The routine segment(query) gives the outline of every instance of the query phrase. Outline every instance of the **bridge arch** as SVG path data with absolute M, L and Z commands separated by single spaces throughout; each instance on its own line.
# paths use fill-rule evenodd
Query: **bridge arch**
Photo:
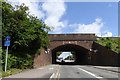
M 72 52 L 72 51 L 76 53 L 74 53 L 75 57 L 75 62 L 69 63 L 64 63 L 67 64 L 82 64 L 86 65 L 89 64 L 89 59 L 88 61 L 89 54 L 89 50 L 79 45 L 75 44 L 63 44 L 65 45 L 60 45 L 51 50 L 52 56 L 52 63 L 54 64 L 58 63 L 56 61 L 57 57 L 57 55 L 56 57 L 57 52 L 61 51 L 62 52 Z
M 48 46 L 44 49 L 41 50 L 41 54 L 35 57 L 34 61 L 34 65 L 36 65 L 33 67 L 38 67 L 42 65 L 49 64 L 54 63 L 52 64 L 56 63 L 56 55 L 55 55 L 57 51 L 74 51 L 76 52 L 75 56 L 76 54 L 76 60 L 74 64 L 83 64 L 100 65 L 110 65 L 114 66 L 119 65 L 118 62 L 118 57 L 119 55 L 103 46 L 95 42 L 98 37 L 94 34 L 50 34 L 48 35 L 50 42 L 49 46 Z

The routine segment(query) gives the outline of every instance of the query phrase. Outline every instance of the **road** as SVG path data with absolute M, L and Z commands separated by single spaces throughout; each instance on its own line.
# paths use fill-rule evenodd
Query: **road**
M 60 70 L 59 74 L 60 72 L 59 78 L 75 78 L 88 79 L 88 78 L 91 79 L 96 78 L 98 80 L 104 80 L 102 79 L 106 80 L 111 78 L 111 80 L 113 80 L 113 78 L 118 78 L 118 73 L 110 71 L 100 69 L 96 68 L 93 66 L 76 66 L 72 65 L 74 66 L 64 65 L 62 66 L 61 66 Z
M 95 66 L 91 66 L 87 65 L 88 66 L 72 65 L 51 65 L 43 67 L 30 70 L 22 72 L 18 74 L 13 75 L 2 79 L 3 80 L 39 80 L 43 79 L 44 80 L 44 79 L 49 80 L 63 80 L 65 78 L 69 78 L 69 80 L 80 80 L 80 79 L 84 80 L 88 79 L 86 80 L 118 80 L 118 73 L 116 72 L 111 71 L 97 68 Z

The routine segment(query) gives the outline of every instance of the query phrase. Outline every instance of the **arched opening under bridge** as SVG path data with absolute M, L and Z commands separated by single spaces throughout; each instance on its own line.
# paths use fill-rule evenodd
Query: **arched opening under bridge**
M 66 45 L 62 45 L 57 47 L 52 50 L 52 64 L 78 64 L 85 65 L 89 64 L 89 53 L 87 52 L 90 52 L 86 49 L 78 45 L 72 44 L 64 44 Z M 60 58 L 59 56 L 64 53 L 64 55 L 68 53 L 70 53 L 72 56 L 72 60 L 69 59 L 69 55 L 67 58 L 66 56 L 67 60 L 66 61 L 64 57 L 63 59 L 64 56 Z

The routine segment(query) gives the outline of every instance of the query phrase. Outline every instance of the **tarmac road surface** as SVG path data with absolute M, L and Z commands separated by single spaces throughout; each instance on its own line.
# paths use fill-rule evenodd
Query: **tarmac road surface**
M 49 65 L 47 66 L 38 68 L 34 69 L 33 69 L 26 71 L 13 75 L 10 76 L 2 79 L 3 80 L 61 80 L 69 78 L 69 80 L 119 80 L 118 78 L 119 72 L 117 72 L 117 69 L 119 68 L 115 67 L 106 67 L 98 66 L 82 65 Z M 116 71 L 111 71 L 112 69 Z

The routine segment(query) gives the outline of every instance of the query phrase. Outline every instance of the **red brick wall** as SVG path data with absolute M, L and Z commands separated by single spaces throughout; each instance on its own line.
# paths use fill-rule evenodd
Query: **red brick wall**
M 78 45 L 89 50 L 90 49 L 92 48 L 93 41 L 51 41 L 50 44 L 49 48 L 52 50 L 53 49 L 59 46 L 61 46 L 67 44 L 71 44 Z
M 119 62 L 118 57 L 119 59 L 119 54 L 118 54 L 111 50 L 106 48 L 106 47 L 103 46 L 99 44 L 94 42 L 93 45 L 93 49 L 97 49 L 98 51 L 99 52 L 95 53 L 91 56 L 95 57 L 91 59 L 96 59 L 92 62 L 95 62 L 92 64 L 97 65 L 110 66 L 119 66 L 118 60 Z
M 99 44 L 94 42 L 93 44 L 93 42 L 96 38 L 94 34 L 90 35 L 91 34 L 68 34 L 70 35 L 62 34 L 56 34 L 52 35 L 49 35 L 50 41 L 51 39 L 50 46 L 48 48 L 51 50 L 59 46 L 66 44 L 73 44 L 78 45 L 87 49 L 88 50 L 90 50 L 92 48 L 95 50 L 96 49 L 99 51 L 96 53 L 91 52 L 91 64 L 93 65 L 97 65 L 110 66 L 108 65 L 113 66 L 119 66 L 118 59 L 119 54 L 118 56 L 118 54 L 114 52 Z M 52 53 L 50 52 L 47 54 L 46 55 L 44 48 L 43 50 L 42 48 L 41 53 L 42 54 L 35 56 L 34 61 L 34 68 L 50 64 L 52 63 Z
M 34 68 L 36 68 L 47 65 L 52 63 L 51 60 L 52 62 L 52 57 L 50 53 L 48 53 L 46 54 L 44 49 L 41 49 L 40 55 L 36 55 L 34 59 L 34 63 L 33 64 Z

